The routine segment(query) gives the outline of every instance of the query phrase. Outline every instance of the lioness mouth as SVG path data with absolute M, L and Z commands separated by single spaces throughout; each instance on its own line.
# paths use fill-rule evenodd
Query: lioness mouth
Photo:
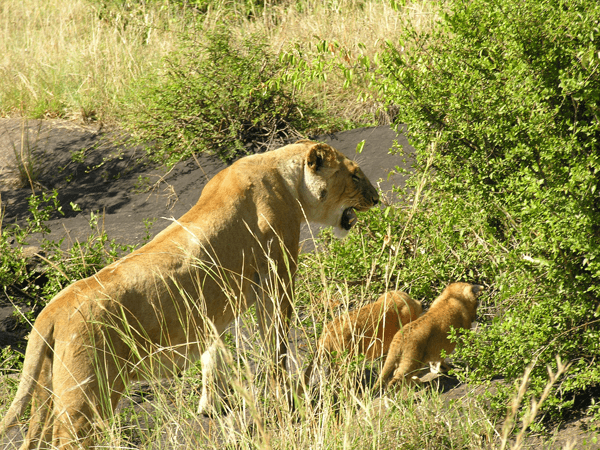
M 341 219 L 341 227 L 345 230 L 350 230 L 355 224 L 357 220 L 357 216 L 354 210 L 354 208 L 350 207 L 346 209 L 343 212 Z

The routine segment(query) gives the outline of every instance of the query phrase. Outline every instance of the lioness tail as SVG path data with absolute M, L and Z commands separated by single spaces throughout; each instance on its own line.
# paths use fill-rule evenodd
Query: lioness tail
M 44 329 L 43 325 L 40 327 L 34 327 L 30 335 L 27 346 L 26 355 L 20 382 L 15 397 L 3 419 L 0 423 L 0 436 L 4 435 L 10 427 L 14 426 L 22 415 L 29 404 L 34 390 L 39 382 L 39 377 L 44 363 L 47 359 L 51 350 L 54 346 L 53 337 L 53 326 Z

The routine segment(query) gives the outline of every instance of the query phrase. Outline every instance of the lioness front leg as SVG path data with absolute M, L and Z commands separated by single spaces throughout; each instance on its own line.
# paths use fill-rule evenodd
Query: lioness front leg
M 216 340 L 201 356 L 202 377 L 202 393 L 198 408 L 197 413 L 207 416 L 211 416 L 223 412 L 225 405 L 224 399 L 228 391 L 228 384 L 225 371 L 226 369 L 226 362 L 223 353 L 223 345 L 220 340 Z
M 265 348 L 273 364 L 275 387 L 277 395 L 281 395 L 280 389 L 283 385 L 288 387 L 286 394 L 291 394 L 289 387 L 289 382 L 287 373 L 288 339 L 288 335 L 289 325 L 292 313 L 292 309 L 287 292 L 282 295 L 279 295 L 276 303 L 272 297 L 266 293 L 258 298 L 256 306 L 259 327 Z M 291 397 L 287 398 L 291 401 Z

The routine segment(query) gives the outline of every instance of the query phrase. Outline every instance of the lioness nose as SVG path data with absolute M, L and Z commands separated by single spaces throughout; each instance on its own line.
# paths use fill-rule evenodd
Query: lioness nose
M 379 203 L 379 199 L 378 195 L 375 195 L 372 200 L 373 204 L 373 205 L 377 205 Z

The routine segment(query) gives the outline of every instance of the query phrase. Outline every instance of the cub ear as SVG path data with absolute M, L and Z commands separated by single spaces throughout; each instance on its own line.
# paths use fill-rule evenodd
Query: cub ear
M 319 143 L 311 147 L 308 153 L 307 158 L 307 164 L 312 170 L 317 171 L 324 166 L 331 166 L 336 157 L 335 152 L 333 148 L 326 144 Z
M 485 288 L 481 285 L 472 285 L 471 288 L 472 293 L 476 296 L 480 295 Z

